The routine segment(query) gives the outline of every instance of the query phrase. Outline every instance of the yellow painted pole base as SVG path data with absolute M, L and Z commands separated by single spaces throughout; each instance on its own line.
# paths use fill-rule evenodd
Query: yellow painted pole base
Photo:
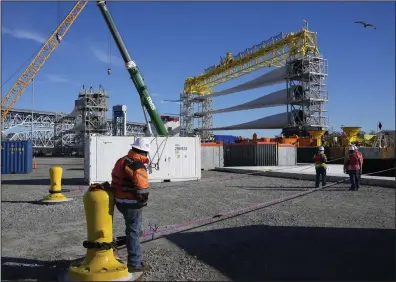
M 67 198 L 61 193 L 53 193 L 55 194 L 50 194 L 44 197 L 42 201 L 40 202 L 45 203 L 58 203 L 67 202 L 72 200 L 71 198 Z
M 125 277 L 119 278 L 120 279 L 105 280 L 108 281 L 135 281 L 139 279 L 143 274 L 143 272 L 137 272 L 133 273 L 127 273 L 129 274 Z M 67 273 L 64 276 L 59 278 L 60 281 L 69 282 L 77 282 L 77 280 L 73 280 L 69 277 Z
M 128 269 L 127 265 L 120 260 L 115 258 L 114 254 L 112 249 L 108 250 L 103 250 L 87 249 L 87 255 L 83 262 L 74 264 L 71 265 L 69 271 L 67 275 L 70 279 L 77 281 L 130 281 L 133 277 L 132 273 L 128 273 Z

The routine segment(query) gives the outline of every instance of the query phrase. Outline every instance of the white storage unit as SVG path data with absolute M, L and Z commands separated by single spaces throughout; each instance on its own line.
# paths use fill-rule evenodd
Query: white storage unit
M 197 180 L 201 179 L 201 162 L 200 137 L 147 137 L 151 142 L 151 151 L 149 157 L 152 162 L 152 165 L 157 164 L 157 166 L 149 169 L 149 180 L 152 182 L 177 181 L 182 181 Z M 88 184 L 99 183 L 107 181 L 111 182 L 111 173 L 116 161 L 127 154 L 136 137 L 132 136 L 88 136 L 85 143 L 84 166 L 84 179 Z
M 206 144 L 201 144 L 201 169 L 204 170 L 212 170 L 216 168 L 217 167 L 224 167 L 224 160 L 223 145 L 217 145 L 213 146 L 209 145 L 205 145 Z

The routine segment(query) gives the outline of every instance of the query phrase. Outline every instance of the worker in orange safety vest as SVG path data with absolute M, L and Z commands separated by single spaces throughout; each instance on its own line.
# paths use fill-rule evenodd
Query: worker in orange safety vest
M 145 138 L 137 138 L 126 156 L 118 159 L 112 171 L 112 181 L 111 186 L 114 192 L 116 207 L 123 215 L 126 227 L 126 243 L 128 256 L 127 261 L 128 270 L 130 273 L 137 272 L 144 272 L 150 268 L 142 262 L 141 258 L 140 235 L 142 220 L 142 208 L 147 205 L 149 190 L 148 174 L 146 166 L 149 164 L 148 154 L 150 150 L 150 142 Z
M 351 191 L 358 190 L 360 186 L 360 174 L 362 166 L 361 164 L 360 157 L 355 151 L 355 147 L 356 146 L 352 145 L 349 148 L 349 153 L 345 156 L 344 163 L 344 173 L 345 173 L 349 174 L 351 185 L 350 189 Z
M 323 186 L 327 185 L 326 184 L 326 169 L 327 158 L 324 152 L 324 147 L 320 146 L 322 147 L 319 147 L 319 152 L 314 156 L 314 160 L 316 173 L 316 178 L 315 187 L 318 188 L 320 183 L 320 177 L 321 175 L 322 185 Z
M 360 181 L 362 172 L 363 166 L 363 157 L 362 153 L 358 151 L 358 148 L 356 144 L 354 147 L 355 151 L 354 149 L 355 152 L 358 156 L 360 160 L 360 171 L 358 172 L 359 174 L 359 179 Z

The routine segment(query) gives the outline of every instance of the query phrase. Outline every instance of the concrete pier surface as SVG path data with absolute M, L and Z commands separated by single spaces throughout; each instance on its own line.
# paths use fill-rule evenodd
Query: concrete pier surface
M 286 280 L 319 281 L 326 280 L 385 281 L 395 281 L 395 189 L 367 185 L 363 185 L 359 191 L 348 191 L 349 184 L 343 183 L 301 197 L 225 219 L 220 217 L 213 223 L 189 226 L 183 231 L 145 239 L 142 244 L 143 260 L 153 268 L 144 275 L 141 281 L 267 281 Z M 87 254 L 83 244 L 87 237 L 83 197 L 88 188 L 83 179 L 84 159 L 64 158 L 36 158 L 38 167 L 32 173 L 25 175 L 2 175 L 1 199 L 2 257 L 1 275 L 2 281 L 56 281 L 59 274 L 63 274 L 72 262 L 80 260 Z M 149 224 L 161 227 L 189 222 L 295 195 L 313 187 L 312 181 L 210 171 L 203 171 L 201 181 L 158 183 L 151 184 L 148 206 L 143 209 L 143 231 L 149 230 Z M 36 202 L 49 193 L 49 168 L 54 165 L 63 167 L 62 189 L 69 189 L 64 194 L 74 200 L 60 205 L 43 205 Z M 113 236 L 125 236 L 125 224 L 122 215 L 115 209 Z M 120 248 L 119 257 L 126 262 L 127 253 L 125 248 Z
M 295 179 L 308 180 L 315 180 L 316 175 L 314 166 L 311 164 L 299 164 L 296 166 L 256 166 L 234 167 L 227 167 L 215 168 L 215 171 L 236 173 L 253 174 L 258 174 L 264 176 Z M 395 188 L 395 177 L 374 176 L 362 174 L 361 179 L 361 185 L 367 185 L 380 186 L 384 187 Z M 327 167 L 327 177 L 328 181 L 335 182 L 348 178 L 349 176 L 343 172 L 343 165 L 335 164 L 329 164 Z M 378 171 L 382 170 L 380 167 Z

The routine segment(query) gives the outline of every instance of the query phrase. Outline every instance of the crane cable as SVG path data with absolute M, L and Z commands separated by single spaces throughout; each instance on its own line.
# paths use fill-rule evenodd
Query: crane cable
M 41 49 L 41 45 L 24 63 L 2 84 L 1 88 L 3 88 L 5 84 L 11 80 L 27 63 L 33 59 L 40 50 Z
M 112 54 L 111 49 L 111 33 L 112 32 L 108 31 L 108 67 L 107 72 L 109 76 L 111 73 L 111 56 L 112 58 L 111 52 Z

